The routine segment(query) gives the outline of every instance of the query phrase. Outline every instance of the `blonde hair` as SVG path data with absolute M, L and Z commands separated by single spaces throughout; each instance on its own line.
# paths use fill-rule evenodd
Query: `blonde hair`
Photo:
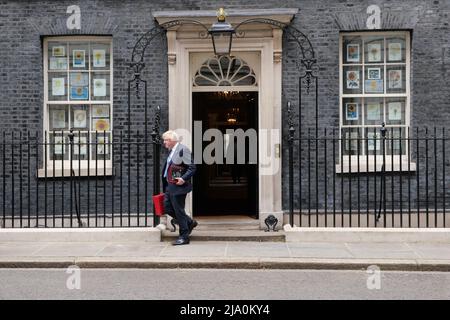
M 179 137 L 177 133 L 174 131 L 171 130 L 164 132 L 162 136 L 163 139 L 170 139 L 172 141 L 177 141 L 177 142 L 179 141 Z

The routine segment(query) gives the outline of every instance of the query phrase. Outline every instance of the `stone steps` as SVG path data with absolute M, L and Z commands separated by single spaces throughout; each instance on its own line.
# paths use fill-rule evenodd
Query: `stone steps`
M 285 235 L 283 231 L 271 232 L 267 232 L 263 230 L 247 229 L 248 230 L 230 229 L 205 229 L 195 228 L 190 237 L 191 241 L 248 241 L 271 242 L 285 242 Z M 163 230 L 161 241 L 174 241 L 178 236 L 178 228 L 174 233 L 169 230 Z
M 190 237 L 191 241 L 247 241 L 270 242 L 285 242 L 285 235 L 283 230 L 275 232 L 268 232 L 260 229 L 260 224 L 259 220 L 243 215 L 231 215 L 229 216 L 202 216 L 195 218 L 198 222 L 198 226 L 195 228 Z M 162 241 L 174 241 L 178 236 L 178 226 L 176 232 L 171 232 L 172 225 L 162 232 Z

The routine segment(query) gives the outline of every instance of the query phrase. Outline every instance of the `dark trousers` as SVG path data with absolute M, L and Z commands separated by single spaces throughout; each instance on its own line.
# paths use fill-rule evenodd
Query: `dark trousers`
M 179 227 L 179 234 L 181 238 L 188 239 L 189 235 L 189 225 L 193 222 L 191 218 L 186 214 L 185 209 L 185 200 L 187 194 L 173 195 L 166 191 L 164 198 L 164 212 L 177 220 Z

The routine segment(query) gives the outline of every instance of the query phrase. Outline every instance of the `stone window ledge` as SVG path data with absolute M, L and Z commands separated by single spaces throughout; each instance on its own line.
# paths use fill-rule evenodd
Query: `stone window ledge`
M 77 168 L 73 168 L 73 173 L 74 177 L 101 177 L 105 176 L 110 177 L 114 175 L 114 168 L 110 167 L 103 168 L 103 167 L 94 168 L 90 167 L 89 172 L 87 168 L 83 168 L 79 169 Z M 71 168 L 64 168 L 64 170 L 56 167 L 54 171 L 53 168 L 47 168 L 47 170 L 43 169 L 39 169 L 37 177 L 41 179 L 49 178 L 47 179 L 56 178 L 70 178 L 71 174 Z
M 357 161 L 352 161 L 351 166 L 348 162 L 344 161 L 342 165 L 337 163 L 335 167 L 337 173 L 349 173 L 353 174 L 374 172 L 381 173 L 382 171 L 382 161 L 377 161 L 376 166 L 372 160 L 368 162 L 360 160 L 359 167 L 359 172 L 358 169 L 358 165 Z M 416 172 L 416 162 L 410 162 L 408 168 L 408 162 L 402 162 L 402 163 L 394 161 L 394 163 L 390 162 L 391 161 L 386 161 L 385 172 L 399 172 L 397 173 L 403 172 L 407 173 L 408 172 Z

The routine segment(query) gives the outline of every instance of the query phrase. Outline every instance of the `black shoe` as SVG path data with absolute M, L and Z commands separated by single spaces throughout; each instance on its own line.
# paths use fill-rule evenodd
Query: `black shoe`
M 189 235 L 190 235 L 195 227 L 197 227 L 198 223 L 196 220 L 193 220 L 191 224 L 189 226 Z
M 175 242 L 171 243 L 175 246 L 176 245 L 185 245 L 189 244 L 190 241 L 188 240 L 190 239 L 178 238 Z

